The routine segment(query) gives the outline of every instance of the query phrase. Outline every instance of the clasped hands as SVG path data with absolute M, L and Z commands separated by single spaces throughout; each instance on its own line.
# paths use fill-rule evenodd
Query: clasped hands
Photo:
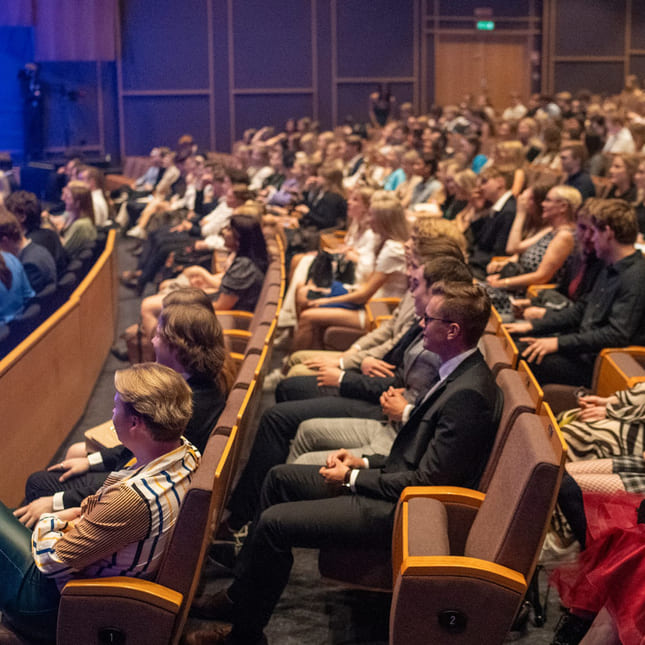
M 347 450 L 343 448 L 331 453 L 327 456 L 326 465 L 320 468 L 319 472 L 324 479 L 326 483 L 337 486 L 344 482 L 348 472 L 353 469 L 360 469 L 365 468 L 365 462 L 359 457 L 357 457 Z

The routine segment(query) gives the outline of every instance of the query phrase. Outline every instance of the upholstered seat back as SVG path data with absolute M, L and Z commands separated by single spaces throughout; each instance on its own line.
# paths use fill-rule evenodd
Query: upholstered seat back
M 473 522 L 465 547 L 465 556 L 478 558 L 506 566 L 528 576 L 532 567 L 534 558 L 544 531 L 545 523 L 541 518 L 548 518 L 553 508 L 555 492 L 559 485 L 561 456 L 554 451 L 542 421 L 537 415 L 524 413 L 517 418 L 506 440 L 503 451 L 491 480 L 484 500 Z

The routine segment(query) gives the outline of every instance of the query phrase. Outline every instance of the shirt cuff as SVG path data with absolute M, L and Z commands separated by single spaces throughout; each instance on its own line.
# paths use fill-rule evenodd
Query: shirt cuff
M 340 357 L 339 360 L 339 365 L 340 369 L 344 371 L 345 369 L 344 365 L 344 361 L 342 357 Z
M 340 375 L 338 381 L 338 386 L 340 386 L 342 382 L 343 378 L 345 374 L 345 371 L 343 370 Z
M 349 485 L 350 489 L 352 492 L 356 492 L 355 487 L 355 483 L 357 478 L 360 471 L 359 469 L 353 469 L 351 472 L 349 481 Z
M 403 424 L 403 425 L 407 423 L 410 417 L 412 411 L 414 407 L 412 404 L 407 404 L 402 413 L 401 423 Z
M 52 511 L 55 512 L 60 511 L 64 509 L 64 503 L 63 499 L 64 495 L 64 491 L 60 491 L 55 493 L 54 494 L 52 500 Z
M 87 457 L 89 464 L 89 470 L 91 471 L 102 470 L 103 462 L 101 453 L 97 451 L 93 453 L 88 454 Z

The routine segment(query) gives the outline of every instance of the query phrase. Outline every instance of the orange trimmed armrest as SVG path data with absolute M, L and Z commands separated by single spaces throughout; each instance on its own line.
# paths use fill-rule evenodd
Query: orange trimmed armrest
M 399 500 L 399 504 L 406 502 L 415 497 L 420 497 L 436 499 L 445 504 L 459 504 L 469 506 L 475 509 L 479 508 L 485 497 L 485 494 L 478 491 L 462 487 L 440 486 L 416 486 L 404 488 Z
M 394 307 L 400 303 L 401 298 L 391 297 L 377 297 L 375 298 L 371 298 L 367 303 L 381 303 L 391 305 Z
M 527 295 L 529 298 L 533 298 L 537 297 L 539 292 L 543 290 L 550 289 L 555 289 L 558 284 L 550 283 L 548 284 L 532 284 L 527 287 Z
M 404 558 L 401 564 L 400 575 L 405 576 L 454 576 L 474 578 L 499 585 L 522 595 L 526 591 L 527 585 L 524 576 L 518 572 L 507 567 L 481 559 L 459 556 L 409 556 Z
M 381 316 L 377 316 L 374 322 L 375 327 L 379 327 L 383 322 L 392 318 L 392 315 L 379 315 Z
M 178 613 L 183 600 L 183 594 L 151 581 L 123 576 L 125 577 L 112 577 L 76 580 L 69 581 L 62 590 L 62 595 L 67 597 L 74 596 L 117 596 L 147 603 L 172 613 Z
M 243 310 L 218 310 L 215 315 L 226 315 L 244 318 L 253 319 L 253 313 Z

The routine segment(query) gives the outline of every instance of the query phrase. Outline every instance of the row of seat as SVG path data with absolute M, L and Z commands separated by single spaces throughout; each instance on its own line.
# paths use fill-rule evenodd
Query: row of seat
M 279 240 L 269 242 L 272 259 L 255 312 L 218 312 L 218 316 L 228 330 L 235 321 L 246 321 L 248 337 L 239 361 L 239 371 L 224 408 L 206 445 L 201 462 L 182 505 L 172 538 L 154 581 L 123 577 L 71 581 L 63 588 L 58 620 L 57 643 L 64 645 L 75 643 L 133 642 L 141 645 L 179 642 L 191 602 L 198 584 L 204 556 L 212 535 L 218 525 L 235 478 L 242 469 L 253 441 L 254 419 L 259 407 L 263 379 L 269 365 L 272 344 L 285 287 L 284 250 Z M 0 627 L 0 643 L 21 643 L 17 636 Z
M 69 263 L 64 274 L 60 277 L 56 285 L 50 284 L 35 295 L 22 313 L 6 324 L 0 324 L 0 359 L 5 356 L 46 320 L 69 299 L 73 291 L 80 283 L 98 259 L 105 248 L 107 240 L 107 231 L 101 231 L 95 241 L 79 252 Z

